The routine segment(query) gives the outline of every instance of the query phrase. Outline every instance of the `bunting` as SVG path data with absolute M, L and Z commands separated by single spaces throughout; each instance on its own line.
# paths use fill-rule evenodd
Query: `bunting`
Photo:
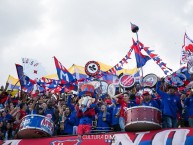
M 113 67 L 107 71 L 105 72 L 108 74 L 116 75 L 117 73 L 117 71 L 124 69 L 122 68 L 124 64 L 127 64 L 128 63 L 128 59 L 132 59 L 130 57 L 133 50 L 132 47 L 127 54 L 126 54 L 124 58 L 120 59 L 122 60 L 118 62 L 120 63 L 118 63 Z
M 140 42 L 139 44 L 141 47 L 150 57 L 151 58 L 155 61 L 157 65 L 161 68 L 165 75 L 171 74 L 172 70 L 171 68 L 170 70 L 170 68 L 166 66 L 166 63 L 162 61 L 162 59 L 158 56 L 159 55 L 154 53 L 153 54 L 154 50 L 149 50 L 149 48 L 148 47 L 144 47 L 144 45 Z

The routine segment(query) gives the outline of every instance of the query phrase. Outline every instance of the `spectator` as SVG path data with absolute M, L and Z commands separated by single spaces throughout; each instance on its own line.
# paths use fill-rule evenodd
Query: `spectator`
M 4 138 L 4 131 L 2 127 L 1 128 L 1 124 L 2 124 L 4 123 L 0 122 L 0 140 L 3 140 Z
M 192 90 L 191 88 L 190 93 L 187 98 L 186 98 L 184 102 L 185 112 L 187 112 L 188 120 L 190 128 L 191 127 L 193 127 L 193 88 Z
M 110 112 L 111 116 L 111 124 L 115 132 L 116 131 L 121 131 L 121 129 L 119 123 L 120 109 L 120 105 L 117 101 L 113 100 L 112 103 L 113 101 L 112 105 L 107 108 L 107 111 Z
M 105 105 L 102 105 L 99 112 L 97 116 L 97 130 L 102 130 L 100 131 L 105 130 L 103 131 L 108 130 L 110 129 L 110 114 L 111 113 L 107 112 L 107 109 Z
M 72 116 L 75 120 L 73 128 L 73 135 L 76 135 L 77 134 L 78 124 L 79 126 L 80 117 L 79 119 L 76 115 L 79 107 L 79 105 L 78 103 L 75 107 L 75 108 L 72 112 Z
M 16 121 L 15 119 L 16 128 L 15 126 L 16 131 L 16 133 L 18 129 L 23 117 L 24 117 L 28 114 L 26 114 L 27 105 L 25 103 L 21 103 L 20 105 L 20 109 L 16 115 Z
M 143 100 L 141 105 L 144 106 L 149 106 L 154 107 L 159 109 L 159 107 L 156 101 L 152 99 L 152 95 L 147 91 L 144 91 L 143 94 L 144 99 Z
M 59 113 L 58 109 L 56 109 L 53 105 L 54 101 L 53 103 L 53 100 L 50 99 L 48 102 L 47 107 L 44 111 L 44 115 L 49 118 L 51 118 L 51 119 L 54 123 L 55 125 L 55 127 L 54 132 L 55 130 L 54 135 L 55 135 L 59 128 L 58 127 L 59 117 Z
M 114 98 L 117 102 L 118 100 L 118 102 L 121 106 L 120 112 L 119 123 L 121 130 L 124 131 L 125 129 L 125 116 L 124 111 L 125 113 L 125 106 L 127 108 L 131 107 L 131 105 L 129 99 L 129 95 L 126 91 L 126 93 L 121 93 L 113 97 L 113 100 Z M 123 94 L 123 98 L 119 98 L 122 96 Z
M 63 113 L 62 122 L 64 122 L 64 127 L 62 131 L 62 134 L 65 135 L 71 135 L 73 130 L 74 122 L 75 124 L 75 119 L 71 114 L 70 108 L 68 106 Z
M 47 107 L 44 112 L 44 115 L 49 118 L 51 118 L 51 120 L 55 123 L 56 123 L 58 118 L 57 119 L 58 116 L 55 108 L 54 108 L 52 100 L 49 100 L 47 106 Z
M 139 98 L 135 96 L 137 95 L 133 94 L 130 94 L 129 98 L 129 102 L 130 102 L 128 107 L 132 107 L 137 106 L 141 103 L 138 102 L 140 102 Z
M 5 111 L 2 111 L 2 120 L 4 124 L 4 125 L 8 122 L 10 122 L 14 119 L 13 118 L 10 114 Z
M 181 126 L 179 127 L 189 127 L 188 117 L 189 118 L 188 112 L 189 110 L 188 111 L 186 107 L 188 107 L 185 105 L 188 105 L 184 103 L 188 100 L 186 94 L 182 94 L 180 100 L 181 98 L 182 110 L 182 117 L 181 121 L 179 125 Z
M 9 122 L 7 122 L 5 132 L 5 136 L 4 140 L 8 140 L 13 139 L 14 134 L 12 128 L 12 124 Z
M 162 81 L 158 81 L 156 87 L 156 91 L 160 96 L 162 99 L 162 109 L 163 117 L 162 115 L 163 119 L 163 128 L 173 128 L 177 127 L 177 114 L 179 111 L 180 115 L 182 111 L 181 101 L 180 103 L 180 97 L 175 95 L 175 87 L 171 86 L 169 86 L 169 88 L 167 89 L 169 89 L 168 93 L 164 92 L 160 90 L 161 82 Z
M 37 110 L 35 109 L 35 105 L 39 97 L 37 96 L 38 97 L 34 97 L 32 102 L 31 100 L 28 105 L 28 107 L 26 111 L 27 114 L 37 114 Z

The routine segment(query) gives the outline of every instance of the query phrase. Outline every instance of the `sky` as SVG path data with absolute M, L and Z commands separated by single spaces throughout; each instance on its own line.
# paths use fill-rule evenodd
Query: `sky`
M 7 79 L 9 75 L 17 77 L 15 63 L 21 64 L 21 58 L 29 58 L 38 60 L 44 67 L 48 75 L 56 72 L 53 55 L 67 68 L 74 64 L 84 66 L 87 62 L 92 60 L 101 62 L 113 66 L 119 62 L 128 52 L 132 43 L 132 38 L 136 39 L 136 35 L 131 32 L 130 23 L 131 22 L 139 26 L 139 32 L 138 30 L 139 39 L 144 45 L 149 47 L 154 50 L 167 65 L 170 69 L 177 70 L 180 66 L 181 49 L 183 44 L 183 36 L 186 31 L 188 36 L 193 39 L 193 0 L 148 0 L 144 1 L 138 0 L 32 0 L 0 0 L 0 64 L 1 68 L 0 75 L 0 85 L 5 85 Z M 150 60 L 143 68 L 144 74 L 154 73 L 159 76 L 164 76 L 164 74 L 154 61 Z M 135 67 L 135 59 L 133 56 L 124 67 L 128 69 Z

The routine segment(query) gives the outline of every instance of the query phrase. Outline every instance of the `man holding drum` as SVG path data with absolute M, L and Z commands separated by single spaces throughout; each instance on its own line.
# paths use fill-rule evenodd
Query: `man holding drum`
M 149 106 L 154 107 L 159 109 L 159 107 L 156 101 L 152 99 L 152 95 L 147 91 L 144 91 L 142 95 L 144 98 L 141 105 L 144 106 Z

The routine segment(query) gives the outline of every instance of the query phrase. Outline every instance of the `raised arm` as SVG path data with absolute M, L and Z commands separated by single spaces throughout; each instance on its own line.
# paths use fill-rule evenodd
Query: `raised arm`
M 118 94 L 112 97 L 114 100 L 118 101 L 118 96 L 119 98 L 122 94 L 123 96 L 123 93 L 119 93 L 121 94 Z
M 167 95 L 167 93 L 160 90 L 161 82 L 160 80 L 159 80 L 156 85 L 156 91 L 159 95 L 161 98 L 162 98 Z

